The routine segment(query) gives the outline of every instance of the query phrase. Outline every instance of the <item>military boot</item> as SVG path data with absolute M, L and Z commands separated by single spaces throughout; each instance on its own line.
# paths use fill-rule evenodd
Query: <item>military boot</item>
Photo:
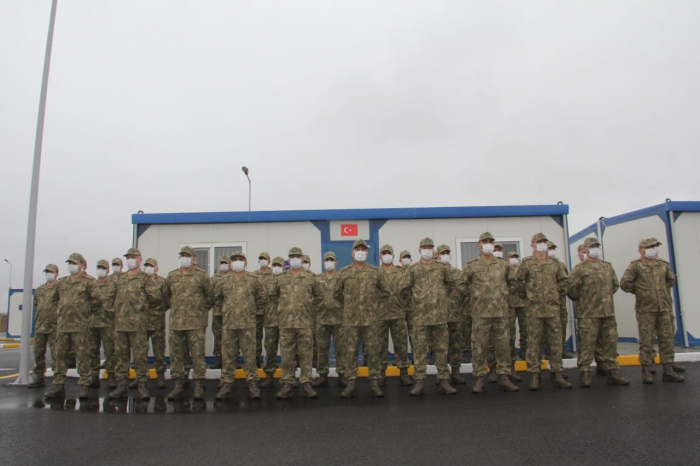
M 115 377 L 113 373 L 109 373 L 107 378 L 107 382 L 108 388 L 114 389 L 117 385 Z
M 45 398 L 52 399 L 65 397 L 65 389 L 64 385 L 53 385 L 51 390 L 50 390 L 44 394 Z
M 275 396 L 279 399 L 285 399 L 290 397 L 293 396 L 293 387 L 291 384 L 285 383 L 282 387 L 280 391 Z
M 45 387 L 45 377 L 42 373 L 41 375 L 35 375 L 33 381 L 28 384 L 26 388 L 36 388 Z
M 386 374 L 385 370 L 383 370 L 380 377 L 378 381 L 380 387 L 385 387 L 386 383 Z
M 674 362 L 671 363 L 671 364 L 673 371 L 678 373 L 682 373 L 686 371 L 685 367 L 677 364 Z
M 118 382 L 118 385 L 116 389 L 108 394 L 109 399 L 116 399 L 126 397 L 128 396 L 127 380 L 123 379 Z
M 605 368 L 603 367 L 602 362 L 601 363 L 597 363 L 596 368 L 596 375 L 599 376 L 607 376 L 609 375 L 609 371 Z
M 165 389 L 166 387 L 164 372 L 158 372 L 157 375 L 157 388 L 160 389 Z
M 329 385 L 328 379 L 328 375 L 326 374 L 319 374 L 319 378 L 318 376 L 313 382 L 312 385 L 314 388 L 325 387 Z
M 318 396 L 317 392 L 314 390 L 310 383 L 304 383 L 302 386 L 302 390 L 304 394 L 307 398 L 317 398 Z
M 554 372 L 553 383 L 557 388 L 566 389 L 571 389 L 573 385 L 566 380 L 565 380 L 562 372 L 556 372 L 555 374 Z
M 591 386 L 591 376 L 590 371 L 581 371 L 580 374 L 580 383 L 581 387 L 588 388 L 592 387 Z
M 654 361 L 652 359 L 652 362 L 650 366 L 650 370 L 651 374 L 656 374 L 656 365 Z
M 673 365 L 669 363 L 663 365 L 663 373 L 662 380 L 672 382 L 684 382 L 685 378 L 683 376 L 676 374 L 673 368 Z
M 530 379 L 528 387 L 529 390 L 534 391 L 535 391 L 539 390 L 540 384 L 540 373 L 538 372 L 532 372 L 530 375 Z
M 457 391 L 455 388 L 451 386 L 448 379 L 442 379 L 440 382 L 438 389 L 441 393 L 449 395 L 453 395 L 457 393 Z
M 459 367 L 456 367 L 452 368 L 450 379 L 453 383 L 458 384 L 466 384 L 467 382 L 460 374 L 460 369 Z
M 485 376 L 480 376 L 476 378 L 476 381 L 472 389 L 472 393 L 477 394 L 483 393 L 485 390 Z
M 90 385 L 82 385 L 80 386 L 79 395 L 79 399 L 84 399 L 89 398 Z
M 91 376 L 90 379 L 89 384 L 89 388 L 99 388 L 100 386 L 100 381 L 99 376 Z
M 181 398 L 184 391 L 184 383 L 183 379 L 179 378 L 175 380 L 175 385 L 172 391 L 167 396 L 169 400 L 175 400 Z
M 490 383 L 494 383 L 498 382 L 499 378 L 497 372 L 497 366 L 498 365 L 494 364 L 491 366 L 489 366 L 489 371 L 488 382 Z
M 415 383 L 412 389 L 410 390 L 409 394 L 412 396 L 419 396 L 424 395 L 424 380 L 422 379 L 418 379 L 420 380 L 415 380 Z
M 217 393 L 216 392 L 215 399 L 218 400 L 225 400 L 229 395 L 232 387 L 232 383 L 222 383 L 221 387 Z
M 400 371 L 400 382 L 402 386 L 409 386 L 413 385 L 411 378 L 408 374 L 408 369 L 406 368 L 401 368 Z
M 150 399 L 150 394 L 147 388 L 146 383 L 147 382 L 138 382 L 137 389 L 138 387 L 138 392 L 141 399 L 144 400 Z
M 520 382 L 523 380 L 522 379 L 517 373 L 515 369 L 515 363 L 513 363 L 511 369 L 509 376 L 512 382 Z
M 642 380 L 643 384 L 653 384 L 653 377 L 650 370 L 650 366 L 648 365 L 642 365 Z
M 261 397 L 260 391 L 256 381 L 250 381 L 248 384 L 248 389 L 249 397 L 252 399 L 260 399 Z
M 261 383 L 260 388 L 270 388 L 274 386 L 274 372 L 266 372 L 266 376 L 265 380 Z
M 222 361 L 221 357 L 216 357 L 216 359 L 215 363 L 211 366 L 210 365 L 210 369 L 221 369 L 222 367 Z
M 204 397 L 204 393 L 205 389 L 204 380 L 202 379 L 196 379 L 194 385 L 194 399 L 197 400 L 202 400 Z
M 354 379 L 349 379 L 348 378 L 346 387 L 343 391 L 340 396 L 343 398 L 351 398 L 355 396 L 357 390 L 356 387 L 356 380 Z
M 347 379 L 344 373 L 338 373 L 338 386 L 341 387 L 347 387 Z
M 509 377 L 509 375 L 505 374 L 507 375 L 500 375 L 499 378 L 499 386 L 504 390 L 508 392 L 515 392 L 519 391 L 519 387 L 518 387 L 512 383 Z
M 619 369 L 610 369 L 609 372 L 607 382 L 610 385 L 629 385 L 629 380 L 624 378 L 619 375 Z
M 571 359 L 575 357 L 576 356 L 572 353 L 568 352 L 565 345 L 562 348 L 562 358 L 565 359 Z
M 383 391 L 380 385 L 380 380 L 378 379 L 372 379 L 370 383 L 370 388 L 371 392 L 374 397 L 383 397 L 384 395 Z
M 129 383 L 128 386 L 129 389 L 136 389 L 138 386 L 138 381 L 135 379 Z

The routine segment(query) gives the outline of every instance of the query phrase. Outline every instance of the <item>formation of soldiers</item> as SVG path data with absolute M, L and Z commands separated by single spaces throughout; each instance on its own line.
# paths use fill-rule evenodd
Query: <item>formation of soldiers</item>
M 258 255 L 259 270 L 249 273 L 246 255 L 242 251 L 219 259 L 219 271 L 212 277 L 197 266 L 193 248 L 184 245 L 179 252 L 179 268 L 162 278 L 155 258 L 144 259 L 136 247 L 112 261 L 112 275 L 107 260 L 97 261 L 96 278 L 87 274 L 87 263 L 80 253 L 72 253 L 67 261 L 68 276 L 58 279 L 59 268 L 51 263 L 44 268 L 46 283 L 37 288 L 34 350 L 36 363 L 31 388 L 45 386 L 46 348 L 51 350 L 54 372 L 53 387 L 44 395 L 48 398 L 65 397 L 65 378 L 71 354 L 76 353 L 81 399 L 100 386 L 100 367 L 105 369 L 112 399 L 128 396 L 129 388 L 135 388 L 142 399 L 149 398 L 148 346 L 152 345 L 157 388 L 165 389 L 165 320 L 168 309 L 172 389 L 167 398 L 176 400 L 184 395 L 192 369 L 195 400 L 204 398 L 206 369 L 205 356 L 205 333 L 211 308 L 216 367 L 222 370 L 217 400 L 229 397 L 241 354 L 250 398 L 260 398 L 260 388 L 273 388 L 279 347 L 282 373 L 278 399 L 290 397 L 299 385 L 306 397 L 317 398 L 317 388 L 328 386 L 331 342 L 335 348 L 337 383 L 344 388 L 340 397 L 351 398 L 357 393 L 358 353 L 361 343 L 373 397 L 383 397 L 391 338 L 401 385 L 410 386 L 410 396 L 423 395 L 428 363 L 435 364 L 440 393 L 456 394 L 453 384 L 467 384 L 459 372 L 462 362 L 473 363 L 473 394 L 485 391 L 487 378 L 509 392 L 519 391 L 516 369 L 515 324 L 520 332 L 520 357 L 526 359 L 530 390 L 539 390 L 543 349 L 548 360 L 553 387 L 570 389 L 561 359 L 574 356 L 566 352 L 567 296 L 575 303 L 580 345 L 578 361 L 581 387 L 591 387 L 591 364 L 595 359 L 598 374 L 606 375 L 609 385 L 629 385 L 629 381 L 619 375 L 617 336 L 613 294 L 620 288 L 635 295 L 643 383 L 653 383 L 654 339 L 658 339 L 664 381 L 683 382 L 683 368 L 674 363 L 673 338 L 675 332 L 671 291 L 676 279 L 668 263 L 658 257 L 659 241 L 651 237 L 638 243 L 639 258 L 630 264 L 619 283 L 611 264 L 602 260 L 599 240 L 589 237 L 578 249 L 580 261 L 568 275 L 565 265 L 556 258 L 556 246 L 541 232 L 531 238 L 532 255 L 521 260 L 516 251 L 503 258 L 503 248 L 488 231 L 479 235 L 478 256 L 467 261 L 462 271 L 451 266 L 451 249 L 426 237 L 419 242 L 419 260 L 413 263 L 409 251 L 401 251 L 397 266 L 392 245 L 381 246 L 379 267 L 367 264 L 369 245 L 362 239 L 353 243 L 351 264 L 337 271 L 337 256 L 331 251 L 323 255 L 324 273 L 316 275 L 309 270 L 310 260 L 299 247 L 291 247 L 286 260 L 264 252 Z M 263 347 L 265 380 L 259 385 L 258 371 Z M 409 341 L 413 351 L 414 377 L 409 377 Z M 132 384 L 127 381 L 131 367 L 137 375 Z M 105 355 L 104 366 L 100 366 L 101 347 Z M 316 366 L 318 377 L 312 378 L 312 367 Z

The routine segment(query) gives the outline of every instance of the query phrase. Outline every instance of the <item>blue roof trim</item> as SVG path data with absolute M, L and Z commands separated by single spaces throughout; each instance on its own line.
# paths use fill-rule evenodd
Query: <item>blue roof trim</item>
M 597 232 L 597 223 L 594 223 L 569 237 L 569 242 L 570 244 L 576 242 L 581 239 L 587 236 L 588 234 Z
M 448 207 L 423 208 L 354 209 L 318 210 L 274 211 L 239 212 L 212 212 L 132 214 L 132 224 L 144 225 L 163 224 L 190 224 L 235 223 L 284 222 L 301 221 L 401 219 L 471 218 L 498 217 L 522 217 L 564 215 L 569 214 L 569 206 L 564 204 L 555 205 L 493 206 Z
M 631 221 L 656 215 L 660 215 L 667 211 L 666 204 L 660 204 L 616 216 L 608 218 L 603 218 L 601 221 L 601 226 L 605 226 L 607 227 Z
M 700 202 L 696 201 L 670 201 L 666 203 L 666 211 L 683 212 L 700 212 Z

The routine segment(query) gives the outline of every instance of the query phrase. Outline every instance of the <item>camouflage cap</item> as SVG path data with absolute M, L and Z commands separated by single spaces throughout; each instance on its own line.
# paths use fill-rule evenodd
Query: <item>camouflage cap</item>
M 577 248 L 577 252 L 580 253 L 586 248 L 585 244 L 581 243 L 583 244 L 580 244 Z
M 228 256 L 221 256 L 219 259 L 219 263 L 230 263 L 230 257 Z
M 58 266 L 54 264 L 49 264 L 45 267 L 44 272 L 50 271 L 49 272 L 59 273 L 58 272 Z
M 265 259 L 269 261 L 270 259 L 270 255 L 266 252 L 262 252 L 258 255 L 258 259 Z
M 640 241 L 638 246 L 640 249 L 643 248 L 647 248 L 662 244 L 657 240 L 658 239 L 651 237 L 653 238 L 645 238 Z
M 586 238 L 583 244 L 585 248 L 587 248 L 591 246 L 596 244 L 599 245 L 601 244 L 599 239 L 595 237 L 589 237 L 587 238 Z
M 131 255 L 138 256 L 136 257 L 141 257 L 142 255 L 139 249 L 131 247 L 124 255 L 125 257 Z
M 278 264 L 283 266 L 285 265 L 285 261 L 283 257 L 277 256 L 272 260 L 272 264 Z
M 71 253 L 69 257 L 65 262 L 69 262 L 72 261 L 77 262 L 83 264 L 87 263 L 86 262 L 82 254 L 78 253 Z
M 411 256 L 410 252 L 406 250 L 405 250 L 400 253 L 400 258 L 403 258 L 407 256 L 410 258 Z
M 653 237 L 649 238 L 650 240 L 651 241 L 652 241 L 654 245 L 661 245 L 662 243 L 660 241 Z
M 519 257 L 519 255 L 516 251 L 513 251 L 509 252 L 507 257 L 515 257 L 513 256 Z
M 310 264 L 311 260 L 310 262 L 310 257 L 308 255 L 304 255 L 303 258 L 303 262 L 309 262 Z
M 557 245 L 551 241 L 548 241 L 547 244 L 548 249 L 552 249 L 552 248 L 556 249 L 557 247 Z
M 494 249 L 500 248 L 502 250 L 503 248 L 502 243 L 498 242 L 495 242 L 494 245 Z
M 445 251 L 451 251 L 450 247 L 444 244 L 443 244 L 439 246 L 438 245 L 437 252 L 439 254 Z
M 236 251 L 231 254 L 230 259 L 233 262 L 235 257 L 239 257 L 243 259 L 243 260 L 247 262 L 247 259 L 245 253 L 241 251 Z
M 489 232 L 484 232 L 480 234 L 479 238 L 479 242 L 483 241 L 487 239 L 491 239 L 491 240 L 495 241 L 495 237 Z
M 105 269 L 109 269 L 110 267 L 110 265 L 108 261 L 106 260 L 99 260 L 96 266 L 99 267 L 104 267 Z
M 289 256 L 296 255 L 302 256 L 304 255 L 302 249 L 298 247 L 291 247 L 288 253 Z
M 362 239 L 357 239 L 353 244 L 352 249 L 354 249 L 358 247 L 363 246 L 369 249 L 369 246 L 366 241 Z
M 381 247 L 380 252 L 388 251 L 392 254 L 394 254 L 393 246 L 386 244 Z
M 117 264 L 120 266 L 123 266 L 123 262 L 122 259 L 117 257 L 112 260 L 112 265 Z
M 154 258 L 149 258 L 145 261 L 144 266 L 148 266 L 149 265 L 154 267 L 158 267 L 158 263 L 156 259 Z
M 195 256 L 194 249 L 191 247 L 187 245 L 182 247 L 181 248 L 179 254 L 179 255 L 186 254 L 187 254 L 193 257 Z
M 335 261 L 337 260 L 337 257 L 335 253 L 331 251 L 327 251 L 323 256 L 324 261 L 328 259 L 331 259 Z
M 535 243 L 545 240 L 543 241 L 548 241 L 548 239 L 544 233 L 540 232 L 535 234 L 534 234 L 531 239 L 531 244 L 537 244 Z
M 419 247 L 432 246 L 434 247 L 434 242 L 431 238 L 427 237 L 423 238 L 420 241 Z

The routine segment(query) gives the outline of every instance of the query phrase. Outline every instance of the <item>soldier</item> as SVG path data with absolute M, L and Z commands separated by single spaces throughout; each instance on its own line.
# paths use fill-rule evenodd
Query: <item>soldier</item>
M 263 317 L 264 329 L 265 362 L 264 369 L 266 376 L 265 381 L 261 384 L 261 388 L 269 388 L 274 386 L 274 376 L 277 366 L 277 355 L 279 344 L 279 316 L 277 303 L 269 299 L 264 308 Z M 277 256 L 272 260 L 272 274 L 273 278 L 265 282 L 268 294 L 271 292 L 272 286 L 275 282 L 274 278 L 285 272 L 285 263 L 284 258 Z
M 110 389 L 116 387 L 115 374 L 114 345 L 114 309 L 113 304 L 116 291 L 116 281 L 108 278 L 109 262 L 101 259 L 97 264 L 96 274 L 97 278 L 96 287 L 100 296 L 101 304 L 99 310 L 91 315 L 89 319 L 88 342 L 91 359 L 90 364 L 90 388 L 100 388 L 100 348 L 104 346 L 105 364 L 105 369 L 108 375 L 108 385 Z
M 448 299 L 455 286 L 453 276 L 445 265 L 433 259 L 434 241 L 430 238 L 422 238 L 419 244 L 420 261 L 412 265 L 403 276 L 399 289 L 403 300 L 412 302 L 413 322 L 413 353 L 415 365 L 414 379 L 416 383 L 410 392 L 410 396 L 419 396 L 424 394 L 424 380 L 427 372 L 426 357 L 429 344 L 434 349 L 436 364 L 438 370 L 439 392 L 454 395 L 458 391 L 449 384 L 450 370 L 447 358 L 448 354 L 449 334 L 447 325 L 448 317 Z
M 211 369 L 222 369 L 222 323 L 223 319 L 221 306 L 216 302 L 215 302 L 212 314 L 212 332 L 214 336 L 214 341 L 213 354 L 216 359 L 215 363 L 211 366 Z M 219 269 L 213 277 L 211 277 L 212 289 L 216 291 L 216 283 L 230 273 L 230 259 L 226 256 L 221 256 L 219 259 Z
M 338 386 L 347 386 L 345 375 L 345 365 L 342 352 L 345 346 L 342 337 L 343 310 L 341 304 L 335 299 L 334 292 L 340 273 L 336 270 L 337 260 L 335 253 L 329 251 L 323 255 L 325 272 L 317 277 L 324 294 L 324 299 L 316 318 L 316 329 L 318 349 L 318 367 L 317 372 L 319 376 L 313 383 L 314 388 L 328 386 L 328 380 L 331 338 L 335 348 L 336 370 L 338 377 Z
M 485 390 L 485 378 L 487 366 L 487 346 L 492 338 L 495 348 L 495 358 L 498 365 L 499 383 L 504 390 L 514 392 L 520 390 L 510 381 L 511 366 L 509 344 L 509 294 L 514 292 L 517 285 L 513 271 L 504 260 L 493 257 L 495 239 L 491 233 L 485 232 L 480 235 L 477 247 L 481 253 L 478 257 L 470 259 L 465 265 L 460 286 L 463 295 L 467 296 L 472 315 L 473 374 L 476 380 L 471 392 L 478 394 Z
M 571 353 L 566 350 L 568 316 L 568 309 L 566 303 L 566 295 L 564 290 L 561 297 L 560 306 L 561 335 L 562 337 L 562 357 L 569 359 L 575 356 Z M 557 245 L 551 241 L 547 242 L 548 251 L 547 253 L 549 257 L 555 259 L 559 265 L 559 267 L 568 278 L 568 274 L 565 263 L 558 259 L 556 251 Z
M 275 395 L 280 399 L 285 399 L 292 395 L 295 378 L 295 355 L 298 356 L 301 372 L 299 378 L 305 395 L 310 398 L 317 398 L 317 393 L 311 386 L 313 342 L 313 318 L 323 301 L 323 292 L 315 276 L 310 272 L 302 270 L 302 263 L 303 253 L 300 247 L 292 247 L 289 251 L 290 270 L 277 276 L 269 287 L 270 298 L 278 308 L 281 355 L 282 355 L 282 380 L 283 388 Z
M 462 351 L 464 347 L 464 336 L 463 331 L 465 320 L 465 308 L 462 295 L 455 288 L 448 297 L 448 324 L 447 322 L 449 336 L 448 353 L 448 360 L 451 367 L 451 382 L 458 384 L 465 384 L 468 382 L 460 375 L 460 371 L 462 360 Z M 451 262 L 451 252 L 449 246 L 445 245 L 441 245 L 437 248 L 438 260 L 446 266 L 452 277 L 455 283 L 459 283 L 461 276 L 461 270 L 452 267 Z
M 85 273 L 84 265 L 85 259 L 80 253 L 72 253 L 67 261 L 69 276 L 60 279 L 57 284 L 58 292 L 56 356 L 53 364 L 54 370 L 53 388 L 44 394 L 47 399 L 65 397 L 65 384 L 68 361 L 72 346 L 77 352 L 77 365 L 79 376 L 80 398 L 85 398 L 89 395 L 90 354 L 87 340 L 89 315 L 100 306 L 100 300 L 96 285 L 96 280 Z
M 405 316 L 407 327 L 408 340 L 411 347 L 413 347 L 412 336 L 413 329 L 412 318 L 412 314 L 410 306 L 410 303 L 406 303 L 406 309 Z M 412 258 L 410 252 L 405 250 L 400 253 L 400 263 L 399 267 L 404 270 L 408 269 L 412 262 Z
M 37 287 L 34 297 L 35 319 L 34 325 L 35 335 L 33 344 L 35 363 L 33 370 L 34 377 L 32 382 L 28 384 L 28 388 L 34 388 L 45 387 L 46 355 L 47 345 L 50 350 L 52 361 L 56 360 L 56 350 L 55 346 L 57 329 L 58 279 L 59 270 L 56 264 L 48 264 L 44 270 L 46 283 Z M 55 362 L 51 363 L 55 367 Z
M 266 252 L 261 252 L 258 257 L 259 269 L 253 272 L 257 277 L 261 279 L 263 284 L 266 286 L 274 277 L 272 269 L 270 267 L 270 255 Z M 258 311 L 256 318 L 256 367 L 262 367 L 260 362 L 262 355 L 264 333 L 263 335 L 264 321 L 264 309 Z M 267 307 L 270 304 L 266 304 Z
M 525 302 L 528 343 L 527 363 L 530 376 L 529 390 L 538 390 L 540 382 L 541 350 L 544 339 L 547 343 L 549 348 L 549 358 L 550 370 L 554 384 L 558 388 L 569 389 L 573 386 L 562 377 L 563 367 L 561 349 L 560 302 L 565 292 L 567 277 L 565 272 L 558 262 L 547 253 L 548 239 L 543 233 L 536 233 L 531 240 L 533 255 L 525 258 L 517 271 L 518 293 Z
M 231 272 L 216 282 L 214 293 L 216 303 L 222 309 L 223 325 L 223 364 L 220 390 L 215 397 L 219 400 L 226 399 L 230 393 L 235 376 L 236 362 L 240 351 L 243 355 L 246 378 L 250 399 L 257 399 L 261 397 L 257 384 L 258 378 L 256 360 L 256 344 L 255 339 L 257 310 L 263 308 L 267 300 L 265 285 L 255 274 L 246 272 L 247 260 L 244 252 L 234 252 L 231 256 Z
M 213 292 L 209 278 L 206 272 L 196 267 L 194 260 L 194 250 L 189 246 L 183 246 L 180 251 L 180 267 L 168 274 L 163 291 L 166 308 L 170 308 L 170 337 L 171 373 L 176 385 L 167 397 L 172 400 L 179 398 L 183 393 L 185 381 L 188 377 L 191 356 L 194 369 L 194 400 L 201 400 L 204 396 L 204 384 L 206 373 L 205 351 L 204 346 L 208 312 L 213 303 Z
M 161 306 L 162 296 L 161 290 L 156 283 L 141 269 L 142 257 L 140 250 L 136 248 L 130 248 L 125 255 L 128 271 L 121 276 L 116 284 L 116 297 L 114 301 L 114 316 L 117 389 L 109 394 L 110 398 L 114 399 L 128 396 L 128 380 L 130 356 L 133 352 L 134 367 L 136 374 L 138 392 L 141 399 L 149 399 L 150 395 L 146 383 L 149 377 L 147 356 L 148 350 L 148 329 L 149 308 Z
M 302 267 L 304 271 L 310 271 L 311 262 L 310 260 L 310 256 L 306 255 L 304 255 L 303 258 Z
M 110 275 L 110 279 L 117 279 L 121 276 L 123 267 L 123 264 L 122 259 L 117 257 L 112 260 L 112 274 Z
M 380 251 L 381 263 L 379 270 L 385 274 L 386 284 L 390 293 L 390 297 L 381 308 L 380 322 L 378 326 L 378 333 L 381 355 L 381 373 L 380 385 L 383 386 L 388 365 L 389 339 L 390 334 L 394 349 L 396 365 L 399 369 L 401 386 L 410 386 L 414 383 L 408 375 L 409 362 L 408 357 L 408 337 L 406 321 L 406 314 L 408 306 L 399 293 L 399 285 L 406 270 L 395 266 L 393 248 L 389 245 L 383 245 Z
M 502 243 L 496 242 L 494 244 L 494 248 L 493 257 L 499 258 L 500 259 L 504 259 L 503 248 Z
M 670 290 L 675 285 L 675 276 L 670 267 L 669 263 L 656 257 L 654 249 L 659 243 L 656 239 L 648 238 L 640 241 L 638 248 L 641 257 L 631 262 L 624 273 L 620 281 L 620 286 L 624 291 L 635 295 L 635 309 L 639 332 L 640 362 L 642 366 L 642 382 L 646 384 L 653 383 L 651 367 L 656 352 L 654 348 L 654 338 L 658 335 L 659 352 L 663 369 L 663 381 L 678 382 L 684 382 L 684 377 L 676 374 L 672 366 L 674 358 L 673 339 L 673 326 L 669 315 L 672 311 L 672 302 Z
M 591 388 L 590 365 L 594 358 L 596 346 L 601 345 L 601 361 L 608 371 L 608 384 L 617 385 L 628 385 L 629 381 L 619 375 L 619 365 L 616 359 L 618 334 L 614 310 L 613 294 L 618 290 L 619 284 L 614 270 L 611 264 L 600 259 L 602 252 L 599 239 L 592 237 L 584 241 L 586 260 L 575 267 L 568 280 L 568 295 L 576 304 L 580 341 L 578 364 L 581 387 Z
M 167 308 L 162 298 L 166 279 L 158 274 L 159 269 L 157 260 L 153 258 L 148 258 L 144 264 L 144 271 L 151 279 L 161 296 L 161 300 L 156 304 L 149 306 L 147 329 L 147 338 L 150 340 L 153 352 L 154 362 L 154 367 L 157 377 L 157 387 L 160 389 L 166 389 L 165 378 L 166 364 L 165 359 L 166 337 L 165 333 L 166 325 L 166 316 Z
M 380 386 L 381 348 L 376 334 L 379 321 L 379 309 L 389 297 L 385 278 L 376 267 L 366 263 L 369 247 L 364 240 L 358 239 L 353 244 L 351 254 L 353 258 L 353 263 L 341 269 L 334 293 L 336 299 L 343 305 L 343 322 L 346 346 L 342 351 L 345 358 L 348 381 L 347 386 L 340 396 L 344 398 L 352 398 L 356 393 L 356 383 L 358 362 L 358 350 L 360 338 L 367 351 L 368 367 L 372 394 L 376 397 L 385 396 Z
M 509 304 L 511 308 L 510 327 L 511 360 L 515 363 L 516 355 L 515 341 L 516 327 L 516 318 L 518 325 L 520 359 L 526 360 L 527 337 L 525 307 L 525 302 L 516 291 L 509 296 Z M 517 276 L 518 268 L 520 264 L 520 257 L 516 251 L 511 251 L 508 255 L 509 266 L 513 268 L 513 272 Z M 513 368 L 513 373 L 515 373 Z

